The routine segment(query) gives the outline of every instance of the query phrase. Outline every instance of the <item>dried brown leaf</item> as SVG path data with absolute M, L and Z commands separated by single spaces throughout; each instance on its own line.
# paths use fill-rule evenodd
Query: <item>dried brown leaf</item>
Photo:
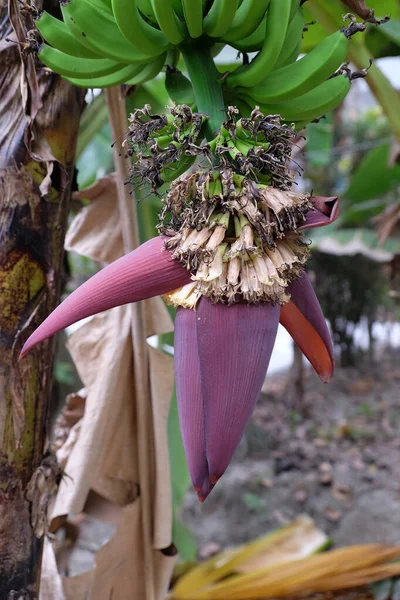
M 117 197 L 117 191 L 116 174 L 112 173 L 100 179 L 90 187 L 73 194 L 73 198 L 90 200 L 89 204 L 84 206 L 72 222 L 67 233 L 65 244 L 65 248 L 102 263 L 109 263 L 120 257 L 124 252 Z

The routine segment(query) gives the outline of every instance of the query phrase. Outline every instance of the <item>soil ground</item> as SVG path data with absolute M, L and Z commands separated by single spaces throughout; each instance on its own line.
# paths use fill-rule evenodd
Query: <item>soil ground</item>
M 384 353 L 376 364 L 353 369 L 337 369 L 331 384 L 323 385 L 311 370 L 306 370 L 304 402 L 296 407 L 287 400 L 290 389 L 290 371 L 275 374 L 268 377 L 250 424 L 230 466 L 204 504 L 200 504 L 195 493 L 190 490 L 184 502 L 182 517 L 197 539 L 200 558 L 205 558 L 228 547 L 246 542 L 279 527 L 301 514 L 309 514 L 331 538 L 334 546 L 373 542 L 400 544 L 400 350 Z M 65 574 L 76 575 L 93 567 L 95 552 L 113 536 L 114 525 L 87 516 L 78 526 L 76 543 L 65 570 Z M 334 595 L 315 595 L 306 600 L 367 600 L 372 597 L 368 590 Z
M 400 351 L 392 352 L 381 357 L 378 363 L 355 369 L 337 369 L 331 384 L 323 385 L 312 371 L 306 371 L 304 402 L 295 408 L 286 401 L 289 383 L 289 372 L 277 374 L 268 378 L 252 420 L 229 468 L 204 504 L 200 505 L 195 494 L 190 491 L 184 503 L 183 518 L 198 540 L 201 555 L 206 555 L 259 536 L 291 520 L 302 512 L 310 515 L 323 530 L 330 535 L 335 546 L 372 542 L 400 543 Z

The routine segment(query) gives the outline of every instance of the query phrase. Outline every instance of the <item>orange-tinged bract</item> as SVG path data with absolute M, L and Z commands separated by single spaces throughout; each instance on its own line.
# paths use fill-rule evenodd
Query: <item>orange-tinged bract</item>
M 267 302 L 249 303 L 239 298 L 230 305 L 224 302 L 215 303 L 206 297 L 200 297 L 195 308 L 178 308 L 175 326 L 175 365 L 177 396 L 181 427 L 191 477 L 200 501 L 204 501 L 227 467 L 251 415 L 265 376 L 274 343 L 279 319 L 310 361 L 323 381 L 328 381 L 333 372 L 333 350 L 328 330 L 319 304 L 307 275 L 303 273 L 287 285 L 288 302 L 284 304 Z M 171 251 L 165 248 L 168 238 L 156 237 L 103 269 L 70 295 L 43 323 L 28 339 L 21 352 L 22 357 L 34 346 L 63 328 L 83 318 L 112 307 L 166 293 L 197 282 L 192 280 L 191 272 L 171 257 Z M 324 225 L 337 217 L 338 199 L 310 198 L 310 207 L 305 213 L 302 227 Z

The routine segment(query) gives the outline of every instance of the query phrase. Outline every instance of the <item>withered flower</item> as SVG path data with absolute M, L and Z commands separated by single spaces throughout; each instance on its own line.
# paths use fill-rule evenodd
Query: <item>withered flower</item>
M 35 345 L 78 320 L 108 309 L 161 294 L 178 309 L 175 324 L 175 365 L 177 396 L 182 435 L 189 469 L 193 484 L 202 503 L 227 468 L 253 410 L 267 371 L 276 336 L 279 320 L 290 333 L 323 381 L 329 381 L 334 366 L 332 345 L 323 314 L 304 267 L 309 252 L 300 232 L 304 229 L 329 224 L 338 216 L 338 198 L 313 197 L 259 184 L 228 169 L 217 171 L 191 173 L 178 178 L 168 194 L 159 235 L 103 269 L 72 293 L 41 325 L 28 339 L 21 352 L 22 357 Z

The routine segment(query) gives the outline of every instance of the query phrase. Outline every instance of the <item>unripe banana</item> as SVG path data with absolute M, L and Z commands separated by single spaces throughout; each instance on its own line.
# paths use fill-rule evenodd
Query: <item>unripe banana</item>
M 181 0 L 170 0 L 172 4 L 172 6 L 175 12 L 179 18 L 183 18 L 184 14 L 182 5 Z
M 124 82 L 128 85 L 139 85 L 151 80 L 155 78 L 159 74 L 165 63 L 166 57 L 166 53 L 157 58 L 154 62 L 150 63 L 144 67 L 141 71 L 130 78 Z
M 112 5 L 114 17 L 120 33 L 133 49 L 142 53 L 147 53 L 153 58 L 163 53 L 170 44 L 164 33 L 153 27 L 142 18 L 139 12 L 137 4 L 137 0 L 112 0 Z M 110 40 L 114 43 L 114 40 L 111 36 Z
M 153 24 L 157 24 L 157 20 L 154 13 L 150 0 L 137 0 L 137 7 L 143 14 L 146 18 L 150 20 Z
M 324 82 L 304 95 L 274 104 L 260 104 L 259 107 L 264 114 L 279 114 L 284 122 L 310 122 L 339 106 L 346 96 L 350 89 L 351 83 L 347 75 L 338 75 Z M 249 104 L 254 100 L 248 96 L 240 96 Z
M 234 19 L 238 5 L 238 0 L 214 0 L 214 1 L 209 11 L 204 20 L 203 27 L 208 36 L 215 38 L 219 38 L 224 36 L 230 28 Z
M 190 37 L 197 38 L 201 36 L 203 32 L 203 0 L 182 0 L 182 4 L 183 12 L 186 24 Z
M 290 14 L 289 18 L 289 22 L 291 22 L 295 15 L 297 11 L 301 6 L 300 0 L 292 0 L 292 5 Z
M 249 65 L 244 65 L 227 77 L 226 82 L 228 86 L 233 87 L 237 86 L 250 87 L 256 86 L 273 68 L 280 55 L 285 39 L 292 7 L 292 0 L 271 0 L 267 16 L 266 29 L 266 37 L 262 49 Z
M 288 28 L 284 44 L 280 55 L 274 67 L 274 72 L 279 69 L 295 61 L 299 54 L 302 41 L 302 37 L 305 21 L 303 8 L 299 7 L 289 25 Z
M 300 60 L 271 73 L 256 87 L 239 90 L 251 97 L 255 103 L 268 103 L 303 95 L 317 86 L 332 75 L 341 65 L 346 58 L 349 46 L 349 41 L 342 31 L 338 31 L 323 40 L 304 57 Z
M 105 76 L 90 78 L 82 78 L 64 77 L 69 81 L 78 87 L 89 88 L 107 88 L 126 83 L 135 76 L 142 72 L 146 67 L 143 65 L 134 65 L 130 64 L 111 74 Z
M 90 78 L 98 77 L 112 73 L 120 69 L 125 65 L 106 58 L 97 58 L 95 59 L 81 58 L 69 55 L 44 43 L 40 48 L 38 55 L 41 61 L 55 72 L 65 76 L 77 78 Z
M 255 31 L 245 39 L 229 42 L 234 48 L 243 53 L 259 51 L 262 47 L 264 43 L 266 36 L 266 32 L 267 14 L 261 22 Z
M 86 46 L 96 51 L 102 56 L 122 62 L 137 64 L 147 62 L 162 53 L 162 47 L 158 47 L 154 55 L 146 54 L 130 43 L 127 40 L 121 33 L 113 17 L 106 12 L 96 7 L 87 0 L 71 0 L 66 4 L 61 4 L 61 9 L 65 23 L 72 34 Z
M 84 58 L 100 58 L 99 54 L 80 43 L 69 31 L 65 23 L 45 11 L 43 11 L 35 22 L 37 28 L 46 42 L 55 48 L 69 55 Z
M 175 13 L 172 4 L 172 0 L 151 0 L 151 4 L 161 30 L 170 43 L 174 45 L 177 45 L 182 42 L 187 33 L 183 24 L 178 18 Z
M 234 17 L 232 25 L 228 32 L 224 36 L 224 41 L 230 43 L 239 40 L 243 40 L 256 31 L 263 19 L 270 3 L 270 0 L 243 0 Z

